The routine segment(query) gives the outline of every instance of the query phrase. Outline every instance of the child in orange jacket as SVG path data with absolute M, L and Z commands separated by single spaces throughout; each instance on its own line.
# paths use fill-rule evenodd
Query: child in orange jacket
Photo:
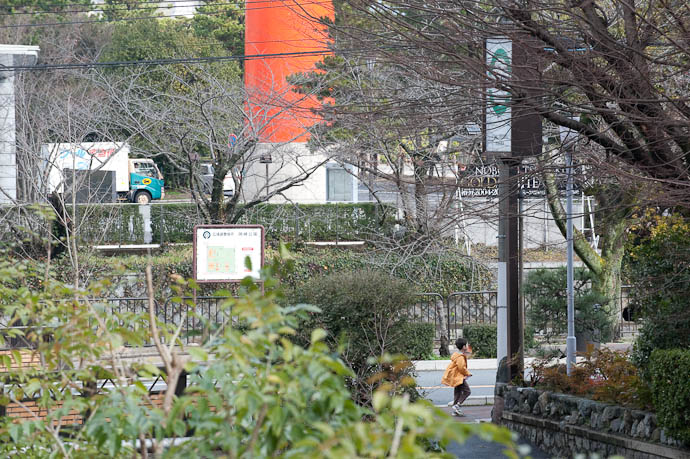
M 467 356 L 471 354 L 471 347 L 464 338 L 457 338 L 455 345 L 459 351 L 452 354 L 451 358 L 451 362 L 446 369 L 441 382 L 445 385 L 454 387 L 454 398 L 451 413 L 456 416 L 462 416 L 464 415 L 460 408 L 461 404 L 467 399 L 471 392 L 466 379 L 472 376 L 467 367 Z

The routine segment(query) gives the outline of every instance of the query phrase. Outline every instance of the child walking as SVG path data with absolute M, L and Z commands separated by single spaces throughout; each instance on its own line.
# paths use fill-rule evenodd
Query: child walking
M 471 352 L 471 348 L 465 339 L 459 337 L 454 344 L 458 348 L 459 352 L 454 352 L 451 357 L 451 362 L 446 369 L 441 382 L 445 385 L 454 387 L 454 398 L 451 411 L 454 416 L 462 416 L 464 415 L 460 408 L 461 404 L 467 399 L 471 392 L 466 379 L 472 376 L 467 368 L 467 357 Z

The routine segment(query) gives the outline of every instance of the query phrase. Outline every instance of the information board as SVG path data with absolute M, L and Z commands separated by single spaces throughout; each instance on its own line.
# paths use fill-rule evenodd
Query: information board
M 263 266 L 264 260 L 264 228 L 260 225 L 197 225 L 194 229 L 194 278 L 199 282 L 237 282 L 248 276 L 260 280 L 260 270 Z M 246 267 L 247 256 L 251 262 L 251 269 Z

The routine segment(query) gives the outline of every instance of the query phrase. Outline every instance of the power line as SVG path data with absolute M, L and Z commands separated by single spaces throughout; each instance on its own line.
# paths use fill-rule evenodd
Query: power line
M 121 67 L 141 65 L 171 65 L 175 64 L 232 61 L 244 60 L 242 61 L 270 58 L 281 58 L 315 56 L 324 56 L 332 54 L 332 50 L 327 49 L 322 50 L 278 53 L 268 54 L 242 55 L 200 57 L 192 58 L 175 58 L 144 60 L 79 63 L 69 64 L 65 63 L 61 64 L 50 64 L 30 66 L 0 66 L 3 71 L 34 71 L 57 70 L 74 69 L 78 68 Z

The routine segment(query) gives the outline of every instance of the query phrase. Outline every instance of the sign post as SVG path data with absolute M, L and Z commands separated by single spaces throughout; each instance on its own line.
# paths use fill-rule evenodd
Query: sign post
M 200 283 L 239 282 L 248 276 L 260 281 L 260 271 L 264 264 L 265 231 L 262 225 L 198 225 L 194 227 L 193 250 L 193 265 L 194 279 Z M 251 266 L 247 266 L 247 257 Z
M 542 148 L 540 115 L 528 105 L 530 94 L 520 88 L 535 87 L 524 83 L 535 77 L 535 69 L 528 67 L 527 42 L 517 43 L 509 37 L 498 36 L 485 39 L 485 61 L 488 86 L 485 96 L 484 127 L 484 145 L 486 154 L 499 162 L 498 198 L 499 202 L 499 241 L 497 319 L 497 357 L 499 362 L 506 356 L 509 363 L 509 380 L 523 372 L 523 334 L 519 298 L 520 285 L 518 255 L 518 212 L 517 197 L 518 193 L 517 174 L 523 156 L 539 154 Z

